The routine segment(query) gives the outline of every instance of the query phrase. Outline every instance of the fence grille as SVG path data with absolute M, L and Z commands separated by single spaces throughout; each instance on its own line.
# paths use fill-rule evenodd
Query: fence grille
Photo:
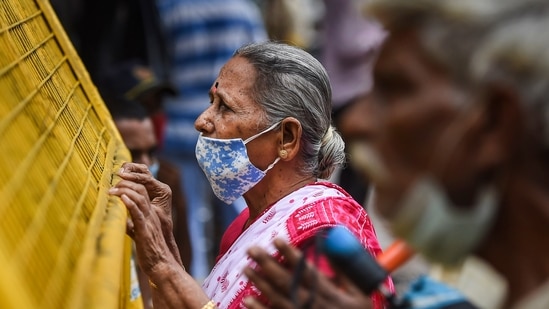
M 126 212 L 118 199 L 110 197 L 106 192 L 115 180 L 112 174 L 129 156 L 102 101 L 49 4 L 46 0 L 0 0 L 0 252 L 2 271 L 0 278 L 0 308 L 125 308 L 129 243 L 124 233 Z

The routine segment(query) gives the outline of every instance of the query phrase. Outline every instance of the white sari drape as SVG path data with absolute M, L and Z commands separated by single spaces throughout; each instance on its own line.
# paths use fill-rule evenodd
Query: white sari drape
M 298 235 L 300 230 L 306 230 L 315 225 L 319 222 L 318 211 L 315 207 L 317 201 L 337 198 L 347 198 L 348 196 L 334 187 L 328 187 L 322 184 L 314 184 L 302 188 L 281 199 L 251 224 L 237 239 L 226 253 L 220 259 L 204 282 L 203 287 L 205 292 L 215 303 L 220 308 L 245 308 L 242 304 L 242 298 L 248 295 L 259 293 L 250 284 L 248 278 L 242 274 L 243 268 L 252 263 L 245 252 L 252 245 L 260 246 L 266 249 L 270 254 L 275 255 L 277 251 L 272 244 L 273 238 L 280 238 L 292 243 L 294 235 Z M 292 217 L 291 231 L 289 231 L 287 221 Z

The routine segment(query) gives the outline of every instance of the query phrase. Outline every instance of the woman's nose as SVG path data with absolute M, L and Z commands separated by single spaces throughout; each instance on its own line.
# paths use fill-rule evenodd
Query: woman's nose
M 210 117 L 209 116 L 210 111 L 209 113 L 211 107 L 207 109 L 201 114 L 199 116 L 196 120 L 194 126 L 195 124 L 195 129 L 200 132 L 205 134 L 210 133 L 212 132 L 214 127 Z

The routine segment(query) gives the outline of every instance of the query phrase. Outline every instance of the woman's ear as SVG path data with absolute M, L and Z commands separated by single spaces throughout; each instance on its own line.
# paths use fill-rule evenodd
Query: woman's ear
M 288 117 L 281 121 L 281 128 L 279 142 L 280 144 L 278 149 L 281 160 L 291 160 L 298 154 L 300 146 L 300 142 L 302 133 L 302 127 L 300 122 L 296 118 L 292 117 Z

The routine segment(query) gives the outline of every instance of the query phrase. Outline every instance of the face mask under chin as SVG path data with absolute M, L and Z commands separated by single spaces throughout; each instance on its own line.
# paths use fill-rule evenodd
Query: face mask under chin
M 459 263 L 473 251 L 479 244 L 491 226 L 495 216 L 498 202 L 496 191 L 493 187 L 486 187 L 481 190 L 475 202 L 471 207 L 465 208 L 456 206 L 449 200 L 441 186 L 435 180 L 424 177 L 417 180 L 401 200 L 398 213 L 388 220 L 391 230 L 399 237 L 405 240 L 428 259 L 432 261 L 448 265 L 453 265 Z

